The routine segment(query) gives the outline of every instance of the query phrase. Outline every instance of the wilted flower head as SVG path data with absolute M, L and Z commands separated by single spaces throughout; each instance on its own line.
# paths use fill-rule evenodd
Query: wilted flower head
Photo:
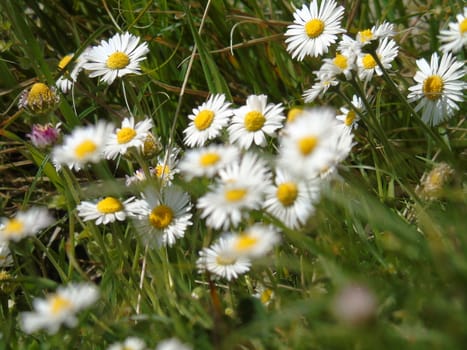
M 38 148 L 45 148 L 54 145 L 60 137 L 60 123 L 54 126 L 50 123 L 44 125 L 38 124 L 33 125 L 31 133 L 26 135 L 30 138 L 33 145 Z
M 426 199 L 434 199 L 439 198 L 444 188 L 451 178 L 454 173 L 454 171 L 448 164 L 444 163 L 440 163 L 435 166 L 431 171 L 423 175 L 419 185 L 416 190 L 420 196 Z
M 45 114 L 53 110 L 57 105 L 60 100 L 60 96 L 56 94 L 56 89 L 53 87 L 49 88 L 46 84 L 42 83 L 34 83 L 30 89 L 25 89 L 21 94 L 20 99 L 18 105 L 19 108 L 23 108 L 33 114 Z

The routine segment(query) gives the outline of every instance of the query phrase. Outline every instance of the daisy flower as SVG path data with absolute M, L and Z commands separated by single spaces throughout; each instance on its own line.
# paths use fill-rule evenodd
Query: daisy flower
M 319 198 L 320 189 L 317 182 L 298 178 L 294 176 L 284 169 L 276 169 L 275 185 L 270 185 L 266 192 L 266 198 L 263 205 L 266 211 L 281 221 L 289 228 L 295 229 L 305 224 L 308 219 L 315 211 L 314 204 Z
M 200 177 L 204 176 L 211 178 L 228 165 L 238 160 L 240 152 L 236 147 L 229 145 L 211 145 L 204 148 L 193 149 L 186 152 L 182 160 L 180 161 L 179 168 L 187 180 L 190 180 L 194 177 Z
M 146 59 L 146 55 L 149 51 L 146 41 L 138 46 L 140 38 L 126 32 L 122 34 L 116 34 L 108 41 L 102 40 L 100 45 L 91 48 L 86 55 L 86 61 L 83 65 L 83 68 L 90 72 L 89 77 L 101 77 L 100 81 L 107 83 L 108 85 L 112 84 L 115 79 L 122 77 L 128 74 L 140 74 L 140 62 Z
M 226 127 L 232 115 L 232 111 L 230 108 L 231 103 L 225 101 L 225 94 L 217 94 L 212 96 L 199 107 L 193 109 L 192 113 L 188 117 L 191 121 L 187 128 L 183 131 L 185 135 L 184 142 L 189 147 L 203 146 L 208 140 L 211 140 L 219 136 L 223 128 Z
M 357 60 L 358 70 L 358 74 L 360 79 L 368 82 L 372 78 L 375 73 L 379 76 L 384 75 L 381 69 L 378 65 L 374 58 L 371 54 L 362 52 L 359 56 Z M 387 69 L 391 68 L 391 64 L 398 54 L 398 48 L 396 43 L 393 39 L 384 38 L 379 44 L 376 50 L 376 54 L 384 68 Z
M 366 29 L 358 32 L 356 36 L 356 41 L 360 43 L 363 46 L 370 43 L 371 41 L 384 38 L 389 38 L 394 36 L 394 25 L 388 22 L 384 22 L 381 24 L 373 26 L 371 29 Z
M 179 173 L 178 162 L 178 157 L 180 150 L 179 148 L 173 148 L 166 151 L 171 153 L 167 157 L 167 152 L 163 157 L 159 157 L 157 163 L 155 167 L 151 169 L 151 172 L 155 178 L 159 179 L 161 183 L 165 186 L 166 185 L 171 185 L 174 178 L 175 174 Z
M 449 29 L 445 29 L 440 31 L 440 35 L 438 37 L 443 44 L 441 45 L 440 49 L 445 53 L 451 52 L 456 53 L 461 51 L 467 44 L 467 7 L 464 7 L 463 14 L 458 14 L 456 17 L 457 22 L 452 22 L 448 24 Z
M 67 93 L 73 86 L 73 85 L 77 80 L 79 73 L 83 69 L 83 65 L 86 61 L 86 56 L 90 48 L 86 48 L 75 60 L 70 66 L 70 64 L 75 54 L 69 54 L 64 56 L 60 61 L 57 68 L 62 71 L 66 68 L 65 72 L 58 78 L 55 84 L 63 93 Z M 69 69 L 72 67 L 71 72 Z
M 18 108 L 23 108 L 29 112 L 33 114 L 45 114 L 50 112 L 56 108 L 60 100 L 60 96 L 56 92 L 55 87 L 50 87 L 43 83 L 38 82 L 32 85 L 31 88 L 26 89 L 21 93 L 18 104 Z
M 188 226 L 192 225 L 191 219 L 192 215 L 190 212 L 191 208 L 191 204 L 188 194 L 177 187 L 173 186 L 162 187 L 161 192 L 157 192 L 149 188 L 144 192 L 145 210 L 145 215 L 135 220 L 135 225 L 137 230 L 145 244 L 152 246 L 172 246 L 176 240 L 183 237 Z
M 106 349 L 108 350 L 143 350 L 147 347 L 144 341 L 136 337 L 129 337 L 123 342 L 115 343 L 111 345 Z
M 104 156 L 108 159 L 115 159 L 119 154 L 123 155 L 132 147 L 133 147 L 139 150 L 144 146 L 144 143 L 149 132 L 153 125 L 152 120 L 148 118 L 135 124 L 134 117 L 126 118 L 122 121 L 122 126 L 109 136 L 108 140 L 104 149 Z
M 41 329 L 46 329 L 51 334 L 56 334 L 62 323 L 70 327 L 76 327 L 79 321 L 76 317 L 76 313 L 84 309 L 89 307 L 97 301 L 99 294 L 98 288 L 92 284 L 84 283 L 79 284 L 71 284 L 65 287 L 59 287 L 55 293 L 48 295 L 46 299 L 33 299 L 34 312 L 23 312 L 21 315 L 21 327 L 27 333 L 32 333 Z
M 4 268 L 12 265 L 13 264 L 13 260 L 7 241 L 1 241 L 0 239 L 0 268 Z
M 263 147 L 267 144 L 265 135 L 274 136 L 275 131 L 282 127 L 282 122 L 285 118 L 282 104 L 275 105 L 271 103 L 267 104 L 267 95 L 251 95 L 247 98 L 246 105 L 234 110 L 234 115 L 231 123 L 228 129 L 231 143 L 236 143 L 243 148 L 248 149 L 253 142 L 257 145 Z
M 330 137 L 333 139 L 329 141 L 333 144 L 332 157 L 330 161 L 327 165 L 322 167 L 319 171 L 319 175 L 321 179 L 325 179 L 329 180 L 335 178 L 337 175 L 337 168 L 341 162 L 347 158 L 355 144 L 353 141 L 353 135 L 348 128 L 342 127 L 342 125 L 337 125 L 334 129 L 334 131 Z
M 343 34 L 341 40 L 338 44 L 338 46 L 337 50 L 343 55 L 348 57 L 352 57 L 354 58 L 359 56 L 361 52 L 361 49 L 362 45 L 357 41 L 350 37 L 350 36 Z
M 179 340 L 176 338 L 171 338 L 162 341 L 158 344 L 155 350 L 192 350 L 192 347 L 188 345 L 183 343 Z
M 201 217 L 206 219 L 206 223 L 209 227 L 226 229 L 230 226 L 236 226 L 241 222 L 243 214 L 245 210 L 258 209 L 262 201 L 264 191 L 269 181 L 269 171 L 264 162 L 254 155 L 247 152 L 240 161 L 232 164 L 219 172 L 220 180 L 215 185 L 211 187 L 211 191 L 199 198 L 197 206 L 202 210 Z
M 231 235 L 232 242 L 231 247 L 233 255 L 239 257 L 258 258 L 263 256 L 270 252 L 274 246 L 281 240 L 279 235 L 273 226 L 268 226 L 261 224 L 256 224 L 247 228 L 240 233 Z
M 25 211 L 19 211 L 12 219 L 2 218 L 0 220 L 0 242 L 18 241 L 26 237 L 35 235 L 41 230 L 51 225 L 54 221 L 48 210 L 46 208 L 38 207 L 33 207 Z
M 60 169 L 62 164 L 66 164 L 70 169 L 74 169 L 77 171 L 84 167 L 88 163 L 96 163 L 103 159 L 103 154 L 108 136 L 113 131 L 113 125 L 107 123 L 103 121 L 99 121 L 96 125 L 91 125 L 83 127 L 78 127 L 74 129 L 71 135 L 65 136 L 63 144 L 59 146 L 55 146 L 52 152 L 52 159 L 58 171 Z
M 245 256 L 239 256 L 233 253 L 233 236 L 228 236 L 226 237 L 222 237 L 215 243 L 199 252 L 199 257 L 196 263 L 200 273 L 208 271 L 219 277 L 227 279 L 229 281 L 236 278 L 240 275 L 245 273 L 250 270 L 251 263 L 249 258 Z
M 450 54 L 452 53 L 444 54 L 439 61 L 438 53 L 432 53 L 430 65 L 425 59 L 416 60 L 418 70 L 413 78 L 417 84 L 409 88 L 409 92 L 408 98 L 409 102 L 419 101 L 414 111 L 422 110 L 422 119 L 426 124 L 435 126 L 444 121 L 452 117 L 459 108 L 458 103 L 463 103 L 463 90 L 466 88 L 467 84 L 462 80 L 465 74 L 464 64 Z
M 356 68 L 355 64 L 355 60 L 356 56 L 352 55 L 347 55 L 343 53 L 337 53 L 334 58 L 325 58 L 322 66 L 320 69 L 320 74 L 324 75 L 333 76 L 337 76 L 342 73 L 348 80 L 352 78 L 352 71 Z
M 318 8 L 318 0 L 312 0 L 309 6 L 303 5 L 302 9 L 297 9 L 294 14 L 294 24 L 288 26 L 288 29 L 285 34 L 286 37 L 287 51 L 291 53 L 293 59 L 297 58 L 301 62 L 306 56 L 310 55 L 316 57 L 327 53 L 330 45 L 336 42 L 338 34 L 346 32 L 341 26 L 341 22 L 344 12 L 344 8 L 340 6 L 333 0 L 323 0 Z
M 85 221 L 95 221 L 96 225 L 104 224 L 105 225 L 117 221 L 123 221 L 128 217 L 136 217 L 144 215 L 145 211 L 141 209 L 141 200 L 135 200 L 135 197 L 131 197 L 123 202 L 114 197 L 109 196 L 97 201 L 83 201 L 77 206 L 78 214 Z
M 275 295 L 273 290 L 268 288 L 261 284 L 259 284 L 254 288 L 255 292 L 252 296 L 260 300 L 263 305 L 268 306 L 273 299 L 274 299 Z
M 358 128 L 358 122 L 360 119 L 359 114 L 364 110 L 364 106 L 361 98 L 356 95 L 353 95 L 352 102 L 352 108 L 342 107 L 341 106 L 340 110 L 342 114 L 336 115 L 336 119 L 340 121 L 344 127 L 350 131 L 351 130 Z
M 304 102 L 306 103 L 314 101 L 318 97 L 322 98 L 329 88 L 338 85 L 340 81 L 338 81 L 333 73 L 332 74 L 326 73 L 328 74 L 318 74 L 318 79 L 313 85 L 310 89 L 305 90 L 303 94 Z

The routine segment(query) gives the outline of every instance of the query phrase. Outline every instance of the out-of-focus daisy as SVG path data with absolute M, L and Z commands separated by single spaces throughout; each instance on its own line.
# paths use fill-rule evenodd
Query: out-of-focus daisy
M 388 38 L 394 36 L 394 25 L 388 22 L 384 22 L 374 26 L 370 29 L 366 29 L 358 32 L 356 36 L 356 41 L 363 45 L 369 44 L 371 41 L 379 39 Z
M 210 191 L 199 199 L 197 205 L 202 211 L 201 217 L 206 219 L 206 224 L 211 227 L 227 229 L 230 225 L 235 226 L 240 223 L 245 210 L 257 209 L 260 207 L 264 191 L 269 181 L 269 173 L 268 169 L 263 161 L 255 155 L 248 153 L 243 156 L 240 162 L 233 163 L 219 172 L 220 180 L 212 187 Z
M 107 350 L 143 350 L 147 347 L 146 346 L 145 342 L 141 339 L 136 337 L 129 337 L 123 342 L 114 343 L 107 348 Z
M 117 33 L 107 41 L 102 40 L 100 45 L 91 48 L 86 55 L 86 61 L 83 66 L 89 73 L 89 77 L 101 77 L 100 80 L 110 85 L 117 77 L 119 78 L 128 74 L 140 74 L 140 62 L 146 59 L 146 55 L 149 51 L 146 41 L 139 45 L 140 38 L 127 32 L 122 34 Z
M 379 76 L 384 75 L 381 69 L 374 58 L 371 54 L 362 52 L 357 59 L 358 73 L 360 79 L 365 81 L 369 81 L 375 73 Z M 390 69 L 393 61 L 398 55 L 398 47 L 395 41 L 391 39 L 384 38 L 379 44 L 376 50 L 376 54 L 380 61 L 384 69 Z
M 77 207 L 78 215 L 83 218 L 83 221 L 88 221 L 95 220 L 96 225 L 104 224 L 105 225 L 112 222 L 119 221 L 123 221 L 128 217 L 135 217 L 144 215 L 145 210 L 141 208 L 142 203 L 139 202 L 142 200 L 136 200 L 134 196 L 122 202 L 122 201 L 117 198 L 109 196 L 97 201 L 82 201 Z
M 255 288 L 255 292 L 252 296 L 259 299 L 263 305 L 268 306 L 270 303 L 274 298 L 274 292 L 272 289 L 268 288 L 261 284 L 258 284 Z
M 360 119 L 359 113 L 360 113 L 364 110 L 364 106 L 361 98 L 356 95 L 353 95 L 352 102 L 352 107 L 349 108 L 345 107 L 341 107 L 340 110 L 342 114 L 337 115 L 335 119 L 340 120 L 346 129 L 350 130 L 358 128 L 358 122 Z
M 34 124 L 32 128 L 31 133 L 26 135 L 26 136 L 30 138 L 32 144 L 36 147 L 40 149 L 46 148 L 55 144 L 58 140 L 60 136 L 60 122 L 55 127 L 50 123 L 43 125 L 38 124 Z
M 17 107 L 26 109 L 29 112 L 33 114 L 45 114 L 51 111 L 57 107 L 60 100 L 60 96 L 56 92 L 55 87 L 50 87 L 43 83 L 38 82 L 34 84 L 29 88 L 22 91 Z
M 409 88 L 409 92 L 408 98 L 409 102 L 419 101 L 415 109 L 417 111 L 422 110 L 422 119 L 426 124 L 434 126 L 452 117 L 459 108 L 458 103 L 462 103 L 464 99 L 463 94 L 463 90 L 467 87 L 467 83 L 462 80 L 465 75 L 464 63 L 459 61 L 449 53 L 442 56 L 440 61 L 437 53 L 432 53 L 430 65 L 425 59 L 417 60 L 418 70 L 413 78 L 417 84 Z
M 183 343 L 179 340 L 176 338 L 171 338 L 162 341 L 158 344 L 155 350 L 192 350 L 192 347 L 188 345 Z
M 320 191 L 319 184 L 315 181 L 297 178 L 284 169 L 276 169 L 275 184 L 268 187 L 266 194 L 266 198 L 263 205 L 267 212 L 280 220 L 288 227 L 295 229 L 303 225 L 314 211 L 314 203 L 318 201 Z
M 90 48 L 86 48 L 74 61 L 72 64 L 71 62 L 75 54 L 70 54 L 66 55 L 62 58 L 58 64 L 58 69 L 61 71 L 67 68 L 60 77 L 56 80 L 56 85 L 63 93 L 67 93 L 71 89 L 73 85 L 76 81 L 80 72 L 83 68 L 83 65 L 86 61 L 86 56 Z
M 122 122 L 122 126 L 116 130 L 116 132 L 109 135 L 108 140 L 104 149 L 104 154 L 107 159 L 115 159 L 119 154 L 123 155 L 131 148 L 133 147 L 139 150 L 144 144 L 148 133 L 153 125 L 152 120 L 148 118 L 135 124 L 134 116 L 129 118 L 125 118 Z
M 96 125 L 91 125 L 83 127 L 78 127 L 74 129 L 71 135 L 65 136 L 63 144 L 59 146 L 55 146 L 52 152 L 52 159 L 57 169 L 60 169 L 62 164 L 66 165 L 71 169 L 80 170 L 86 163 L 96 163 L 103 159 L 103 153 L 109 134 L 111 134 L 114 126 L 103 121 L 99 121 Z
M 448 23 L 449 29 L 444 29 L 440 31 L 440 35 L 438 37 L 443 44 L 439 48 L 445 53 L 451 52 L 456 53 L 461 51 L 467 44 L 467 7 L 464 6 L 463 13 L 457 15 L 456 18 L 457 21 Z
M 323 97 L 326 92 L 330 87 L 338 85 L 339 83 L 334 74 L 328 74 L 318 74 L 318 79 L 313 85 L 310 89 L 305 90 L 303 94 L 304 102 L 306 103 L 314 101 L 317 97 Z
M 225 94 L 217 94 L 212 96 L 199 107 L 193 109 L 192 113 L 188 117 L 191 121 L 187 128 L 184 131 L 185 136 L 184 141 L 185 144 L 190 147 L 202 146 L 209 140 L 216 138 L 221 132 L 223 128 L 227 126 L 232 115 L 232 111 L 230 108 L 231 103 L 225 101 Z
M 13 264 L 13 260 L 7 241 L 4 241 L 0 240 L 0 268 L 4 268 L 12 265 Z
M 280 241 L 280 237 L 276 230 L 273 226 L 268 226 L 261 224 L 255 224 L 236 234 L 232 234 L 232 240 L 231 247 L 234 256 L 245 256 L 252 259 L 261 257 L 265 255 Z
M 228 128 L 230 142 L 238 144 L 242 148 L 248 149 L 252 143 L 262 147 L 266 145 L 266 139 L 265 135 L 274 136 L 276 130 L 282 127 L 282 122 L 285 118 L 282 104 L 275 105 L 271 103 L 267 104 L 267 95 L 250 95 L 247 99 L 245 105 L 235 110 L 230 126 Z
M 291 53 L 292 58 L 297 58 L 300 62 L 308 55 L 315 57 L 327 53 L 330 45 L 336 42 L 338 34 L 346 32 L 341 26 L 341 22 L 344 12 L 344 8 L 340 6 L 333 0 L 323 0 L 318 7 L 318 0 L 312 0 L 309 6 L 303 5 L 302 9 L 297 9 L 294 13 L 294 24 L 288 26 L 288 30 L 285 32 L 287 47 L 287 51 Z
M 240 275 L 249 271 L 251 264 L 250 259 L 245 256 L 239 256 L 233 253 L 232 247 L 233 243 L 233 236 L 228 236 L 226 237 L 221 237 L 217 242 L 206 248 L 200 251 L 198 260 L 197 261 L 197 266 L 200 272 L 208 271 L 219 277 L 227 279 L 229 281 L 236 278 Z
M 337 168 L 341 162 L 347 158 L 353 147 L 355 143 L 353 141 L 353 133 L 351 133 L 349 129 L 342 127 L 341 125 L 337 125 L 334 129 L 334 131 L 330 137 L 331 137 L 330 143 L 332 143 L 334 148 L 332 153 L 332 157 L 327 165 L 322 167 L 319 171 L 319 175 L 321 179 L 331 180 L 337 177 Z
M 184 158 L 180 161 L 179 166 L 180 170 L 188 180 L 192 179 L 194 177 L 198 177 L 205 176 L 211 178 L 221 169 L 232 163 L 238 161 L 240 151 L 236 147 L 229 145 L 210 145 L 208 147 L 190 150 L 185 153 Z
M 180 171 L 178 167 L 178 157 L 180 150 L 179 148 L 172 148 L 167 150 L 164 156 L 159 157 L 156 165 L 151 171 L 155 178 L 159 180 L 162 185 L 171 185 L 175 175 Z M 171 152 L 168 154 L 167 156 L 167 152 Z
M 433 200 L 441 197 L 446 187 L 452 179 L 454 173 L 454 169 L 450 167 L 447 163 L 440 163 L 435 165 L 431 171 L 424 173 L 420 181 L 420 183 L 416 188 L 416 193 L 423 198 L 429 200 Z
M 98 288 L 94 285 L 87 283 L 82 283 L 59 287 L 55 293 L 48 295 L 46 299 L 33 299 L 34 312 L 23 312 L 21 315 L 21 327 L 27 333 L 32 333 L 41 329 L 45 329 L 51 334 L 55 334 L 63 323 L 69 327 L 75 327 L 78 323 L 76 313 L 90 306 L 96 302 L 99 296 Z
M 18 241 L 26 237 L 35 235 L 41 230 L 52 224 L 54 220 L 46 208 L 38 207 L 33 207 L 25 211 L 19 211 L 12 219 L 2 218 L 0 220 L 0 242 Z
M 294 121 L 302 114 L 303 110 L 303 108 L 301 107 L 294 107 L 290 109 L 287 114 L 287 118 L 286 122 L 289 123 Z
M 332 304 L 332 312 L 338 320 L 352 326 L 358 326 L 368 322 L 375 316 L 377 309 L 377 301 L 372 291 L 362 285 L 355 284 L 353 285 L 349 285 L 340 290 L 336 295 Z
M 191 218 L 191 204 L 188 194 L 184 192 L 176 186 L 163 187 L 159 192 L 149 187 L 144 193 L 144 198 L 146 211 L 145 215 L 134 221 L 137 231 L 144 243 L 153 246 L 172 246 L 176 240 L 184 236 L 188 226 L 192 225 Z

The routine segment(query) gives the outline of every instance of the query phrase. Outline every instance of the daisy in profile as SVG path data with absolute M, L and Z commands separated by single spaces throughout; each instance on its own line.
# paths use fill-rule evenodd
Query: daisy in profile
M 356 36 L 356 41 L 363 46 L 368 44 L 374 40 L 393 37 L 395 33 L 394 32 L 394 24 L 387 22 L 383 22 L 382 24 L 378 24 L 374 26 L 370 29 L 366 29 L 358 32 Z
M 266 198 L 263 205 L 266 211 L 284 223 L 284 225 L 290 228 L 295 229 L 305 224 L 308 219 L 315 211 L 314 204 L 319 199 L 320 189 L 318 182 L 315 180 L 312 181 L 298 178 L 289 173 L 286 169 L 276 169 L 275 185 L 270 185 L 266 192 Z
M 236 226 L 241 222 L 242 218 L 246 211 L 260 208 L 264 191 L 270 180 L 270 174 L 265 162 L 253 154 L 247 153 L 243 157 L 239 162 L 234 163 L 223 169 L 219 173 L 220 180 L 210 188 L 210 192 L 199 198 L 197 206 L 202 210 L 201 217 L 206 219 L 206 223 L 209 227 L 226 229 L 230 226 Z
M 280 236 L 279 235 L 273 226 L 268 226 L 261 224 L 254 224 L 237 234 L 233 234 L 230 236 L 232 240 L 231 247 L 233 255 L 238 257 L 259 258 L 269 253 L 280 240 Z
M 144 199 L 145 203 L 143 209 L 146 209 L 145 215 L 140 217 L 134 221 L 136 227 L 139 235 L 144 243 L 154 247 L 161 246 L 173 246 L 177 239 L 183 237 L 188 227 L 192 224 L 191 219 L 192 215 L 190 211 L 191 207 L 190 199 L 187 193 L 175 186 L 167 186 L 158 191 L 151 188 L 146 189 L 144 193 Z
M 192 347 L 188 345 L 183 343 L 179 340 L 176 338 L 171 338 L 162 341 L 158 344 L 155 350 L 192 350 Z
M 60 77 L 56 80 L 56 85 L 63 93 L 67 93 L 68 91 L 72 89 L 73 85 L 77 80 L 79 74 L 83 68 L 83 65 L 86 61 L 86 56 L 90 48 L 87 48 L 71 63 L 74 57 L 74 54 L 69 54 L 64 56 L 59 62 L 57 67 L 60 72 L 64 71 Z
M 190 181 L 193 177 L 200 177 L 204 176 L 210 178 L 214 177 L 219 171 L 230 164 L 238 161 L 240 152 L 237 147 L 229 145 L 212 145 L 202 148 L 188 150 L 179 164 L 179 168 L 182 174 Z
M 414 111 L 422 111 L 422 120 L 429 125 L 435 126 L 452 117 L 459 108 L 459 104 L 464 101 L 463 92 L 467 85 L 463 80 L 465 73 L 464 64 L 458 60 L 449 53 L 442 56 L 440 61 L 437 53 L 432 53 L 430 64 L 424 59 L 420 59 L 416 61 L 419 70 L 415 74 L 414 79 L 417 84 L 409 88 L 409 92 L 408 98 L 409 102 L 419 101 Z
M 225 237 L 222 237 L 215 243 L 199 252 L 199 257 L 196 264 L 200 273 L 208 271 L 215 275 L 218 278 L 224 278 L 229 281 L 236 278 L 250 270 L 251 262 L 249 258 L 245 256 L 239 256 L 233 253 L 232 247 L 233 245 L 233 236 L 229 236 Z
M 381 69 L 374 58 L 371 54 L 362 52 L 359 56 L 357 60 L 358 71 L 358 75 L 360 79 L 367 82 L 371 80 L 371 79 L 375 73 L 379 76 L 384 75 Z M 398 47 L 395 41 L 388 38 L 384 38 L 379 44 L 376 50 L 376 54 L 384 69 L 390 69 L 392 63 L 398 54 Z
M 307 103 L 314 101 L 318 97 L 322 98 L 328 89 L 339 84 L 339 82 L 333 72 L 329 73 L 330 72 L 322 73 L 318 72 L 318 78 L 317 80 L 310 89 L 305 90 L 303 94 L 304 102 Z
M 99 121 L 96 125 L 91 125 L 83 127 L 78 127 L 73 130 L 72 134 L 64 137 L 63 144 L 58 146 L 55 146 L 52 152 L 52 160 L 58 171 L 62 165 L 66 165 L 71 169 L 80 170 L 88 163 L 96 163 L 103 159 L 104 155 L 104 149 L 109 135 L 112 133 L 113 125 L 103 121 Z
M 224 94 L 211 95 L 211 97 L 199 107 L 193 109 L 192 113 L 188 117 L 191 121 L 187 128 L 183 131 L 185 135 L 184 142 L 189 147 L 203 146 L 206 142 L 219 136 L 223 128 L 227 126 L 232 115 L 232 111 L 230 108 L 231 102 L 226 102 Z
M 60 101 L 60 97 L 57 93 L 55 87 L 50 87 L 43 83 L 37 82 L 32 85 L 31 87 L 26 89 L 21 93 L 18 104 L 18 108 L 23 108 L 27 111 L 32 114 L 46 114 L 51 111 L 55 109 Z
M 146 345 L 144 341 L 142 339 L 135 337 L 129 337 L 123 342 L 114 343 L 107 348 L 107 350 L 142 350 L 146 349 Z
M 122 34 L 117 33 L 107 41 L 102 40 L 100 45 L 92 47 L 86 55 L 86 61 L 83 65 L 83 68 L 88 71 L 90 77 L 100 77 L 100 81 L 104 82 L 109 85 L 117 78 L 123 77 L 128 74 L 140 74 L 140 62 L 146 59 L 146 55 L 149 51 L 148 47 L 146 42 L 139 44 L 140 38 L 126 32 Z
M 26 237 L 36 235 L 41 230 L 51 225 L 55 221 L 47 209 L 42 207 L 33 207 L 25 211 L 19 211 L 12 219 L 4 218 L 0 218 L 0 242 L 18 241 Z
M 350 108 L 344 107 L 346 106 L 340 108 L 340 112 L 343 113 L 336 116 L 336 119 L 341 122 L 344 127 L 350 131 L 354 129 L 358 128 L 358 122 L 360 119 L 359 113 L 362 113 L 364 110 L 364 106 L 362 101 L 360 97 L 356 95 L 353 95 L 352 101 L 352 105 Z
M 228 129 L 230 142 L 238 144 L 241 147 L 247 149 L 254 143 L 259 146 L 263 147 L 267 144 L 265 135 L 274 136 L 276 130 L 282 127 L 282 122 L 285 118 L 283 111 L 284 109 L 281 103 L 276 105 L 271 103 L 267 104 L 267 95 L 250 95 L 246 101 L 246 105 L 234 110 L 234 115 Z
M 148 118 L 135 124 L 134 116 L 129 118 L 125 118 L 122 122 L 121 128 L 117 128 L 116 132 L 109 135 L 104 151 L 104 156 L 108 159 L 114 159 L 119 155 L 125 154 L 129 149 L 133 147 L 139 151 L 144 145 L 145 140 L 153 125 L 152 120 Z
M 21 319 L 21 328 L 27 333 L 32 333 L 38 330 L 45 329 L 50 334 L 56 334 L 62 324 L 64 324 L 69 327 L 73 327 L 77 326 L 78 322 L 76 315 L 79 311 L 89 307 L 96 302 L 99 296 L 98 288 L 95 285 L 87 283 L 82 283 L 59 287 L 55 293 L 50 294 L 44 299 L 33 299 L 34 312 L 24 312 L 20 315 Z
M 362 46 L 360 42 L 359 42 L 347 35 L 343 34 L 341 40 L 338 44 L 337 51 L 343 55 L 348 57 L 352 57 L 355 58 L 359 56 L 361 52 L 361 48 Z
M 123 221 L 128 217 L 136 217 L 144 215 L 145 211 L 142 207 L 143 203 L 140 202 L 143 200 L 136 200 L 134 196 L 122 202 L 122 201 L 117 198 L 109 196 L 97 201 L 83 201 L 77 206 L 78 214 L 84 221 L 95 221 L 96 225 L 104 224 L 105 225 L 117 221 Z
M 445 53 L 451 52 L 455 53 L 459 52 L 467 46 L 467 7 L 464 6 L 463 13 L 456 15 L 456 21 L 448 24 L 449 29 L 444 29 L 440 31 L 439 40 L 443 43 L 439 48 Z
M 336 42 L 337 35 L 346 31 L 341 27 L 341 22 L 344 12 L 344 8 L 340 6 L 333 0 L 323 0 L 319 7 L 317 0 L 312 0 L 309 6 L 303 5 L 302 9 L 297 9 L 294 14 L 294 23 L 288 26 L 288 29 L 285 34 L 286 37 L 287 51 L 291 53 L 293 59 L 297 58 L 300 62 L 307 56 L 317 57 L 327 53 L 330 45 Z
M 7 241 L 1 241 L 0 239 L 0 268 L 3 268 L 11 266 L 13 264 L 13 260 Z

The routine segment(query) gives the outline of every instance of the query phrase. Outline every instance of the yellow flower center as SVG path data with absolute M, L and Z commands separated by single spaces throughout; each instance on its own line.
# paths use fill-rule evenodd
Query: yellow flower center
M 121 128 L 117 133 L 117 142 L 120 144 L 125 144 L 131 141 L 136 135 L 136 131 L 132 128 L 128 127 L 123 127 L 125 128 Z
M 461 34 L 463 34 L 467 32 L 467 18 L 466 18 L 461 22 L 459 24 L 459 30 Z
M 340 54 L 336 54 L 336 55 L 333 62 L 334 62 L 335 66 L 336 66 L 342 70 L 346 69 L 348 66 L 348 61 L 346 56 Z
M 199 164 L 203 167 L 207 167 L 211 166 L 215 164 L 219 161 L 221 157 L 220 158 L 219 154 L 213 152 L 209 152 L 202 155 L 199 160 Z
M 67 55 L 63 57 L 58 64 L 58 66 L 59 70 L 63 70 L 69 63 L 73 57 L 73 55 Z
M 298 116 L 304 111 L 302 110 L 304 109 L 295 107 L 291 109 L 290 109 L 287 116 L 287 123 L 295 121 Z
M 435 100 L 440 99 L 444 84 L 442 78 L 438 75 L 431 75 L 423 82 L 423 86 L 422 90 L 426 98 L 430 99 L 431 100 Z
M 19 220 L 14 218 L 9 220 L 6 224 L 3 229 L 4 234 L 8 236 L 17 234 L 21 234 L 24 228 L 24 223 Z
M 168 165 L 158 164 L 155 169 L 156 176 L 160 178 L 163 176 L 166 177 L 170 174 L 170 168 Z
M 247 190 L 245 189 L 240 188 L 238 189 L 230 189 L 225 192 L 225 199 L 229 202 L 237 202 L 243 199 L 246 194 L 247 194 Z
M 260 130 L 263 126 L 266 120 L 264 116 L 261 112 L 257 111 L 251 111 L 246 114 L 244 119 L 245 127 L 247 131 L 254 132 Z
M 281 184 L 277 187 L 276 196 L 281 203 L 285 206 L 287 207 L 293 204 L 295 201 L 297 197 L 298 193 L 297 185 L 294 183 L 290 182 L 286 182 Z
M 318 19 L 312 19 L 305 24 L 305 31 L 308 36 L 308 37 L 313 39 L 319 36 L 323 33 L 325 25 L 325 24 L 322 20 Z
M 351 126 L 354 121 L 356 117 L 356 115 L 355 111 L 351 110 L 347 113 L 344 124 L 345 123 L 346 126 Z
M 241 234 L 236 241 L 235 245 L 235 249 L 239 251 L 243 251 L 251 249 L 258 241 L 258 239 L 247 234 Z
M 305 156 L 306 156 L 313 152 L 318 143 L 318 138 L 314 136 L 310 136 L 302 138 L 298 142 L 298 146 L 301 153 Z
M 130 61 L 128 55 L 122 52 L 117 51 L 117 52 L 112 53 L 107 59 L 106 64 L 109 69 L 116 70 L 125 68 L 129 63 Z
M 35 83 L 31 88 L 28 94 L 27 101 L 28 105 L 42 104 L 43 101 L 52 101 L 54 98 L 53 93 L 49 88 L 48 86 L 42 83 Z
M 362 63 L 364 68 L 367 69 L 372 69 L 376 67 L 376 62 L 372 55 L 370 54 L 366 54 L 362 59 Z
M 55 315 L 72 307 L 72 302 L 69 300 L 58 295 L 56 295 L 51 298 L 50 303 L 51 312 Z
M 214 119 L 215 114 L 213 111 L 209 110 L 201 110 L 197 115 L 194 120 L 194 124 L 197 129 L 201 131 L 206 129 L 209 128 L 212 123 Z
M 164 229 L 172 223 L 174 213 L 170 207 L 161 204 L 153 209 L 150 214 L 149 217 L 149 221 L 151 225 L 158 229 Z
M 369 29 L 367 29 L 359 32 L 360 36 L 360 42 L 364 43 L 373 39 L 373 34 L 371 30 Z
M 218 255 L 217 257 L 216 255 L 216 263 L 219 265 L 226 266 L 235 264 L 236 260 L 236 258 L 235 257 L 223 256 Z
M 97 147 L 96 143 L 94 141 L 87 139 L 80 143 L 75 149 L 75 155 L 78 159 L 82 159 L 96 151 Z
M 261 302 L 264 304 L 266 304 L 272 299 L 273 295 L 273 291 L 270 289 L 266 289 L 261 293 L 260 298 Z
M 114 213 L 123 210 L 123 206 L 121 202 L 117 199 L 113 197 L 106 197 L 106 198 L 102 200 L 97 203 L 97 210 L 102 213 L 105 214 Z

